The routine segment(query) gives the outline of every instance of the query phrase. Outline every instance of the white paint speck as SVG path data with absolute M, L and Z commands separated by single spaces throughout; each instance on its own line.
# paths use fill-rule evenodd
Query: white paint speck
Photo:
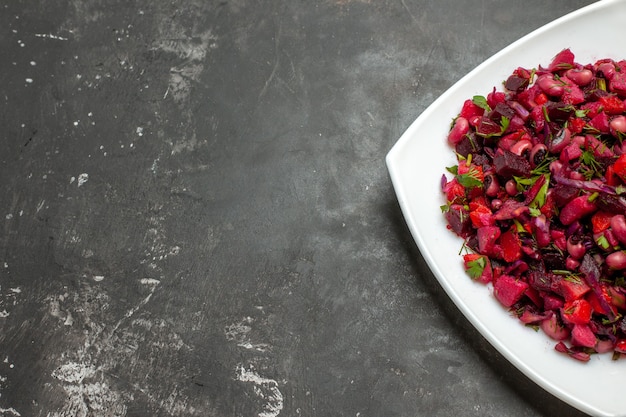
M 83 185 L 88 181 L 89 177 L 87 173 L 83 173 L 78 176 L 78 187 L 79 187 Z
M 136 130 L 137 135 L 139 136 L 143 136 L 144 128 L 142 127 L 137 127 Z
M 78 126 L 80 121 L 78 120 L 76 121 L 74 121 L 73 124 L 74 126 Z
M 150 278 L 142 278 L 140 281 L 141 284 L 146 285 L 158 285 L 160 282 L 161 281 L 156 279 Z
M 262 411 L 258 412 L 258 417 L 274 417 L 278 416 L 283 408 L 284 397 L 278 388 L 278 383 L 274 380 L 260 376 L 253 368 L 247 369 L 242 365 L 238 365 L 236 370 L 237 374 L 236 380 L 243 382 L 249 382 L 254 384 L 254 393 L 265 401 Z
M 70 362 L 61 366 L 52 372 L 53 377 L 62 381 L 70 383 L 80 383 L 87 377 L 91 376 L 95 374 L 95 369 L 84 364 L 77 363 L 73 362 Z
M 56 40 L 61 40 L 65 41 L 69 39 L 67 38 L 56 35 L 48 34 L 35 34 L 36 37 L 53 39 Z
M 93 275 L 93 280 L 97 282 L 99 282 L 103 281 L 105 277 L 101 275 L 95 275 L 94 277 Z
M 21 288 L 17 287 L 15 288 L 10 288 L 9 290 L 14 293 L 20 293 L 22 292 Z M 5 262 L 5 267 L 9 267 L 8 266 Z
M 0 406 L 0 415 L 2 415 L 7 417 L 10 415 L 7 413 L 12 413 L 10 414 L 17 417 L 21 417 L 21 415 L 18 411 L 11 407 L 9 408 L 1 408 Z
M 30 61 L 30 65 L 32 66 L 36 66 L 36 62 L 34 61 Z
M 6 310 L 6 309 L 2 311 L 0 311 L 0 318 L 5 318 L 9 316 L 9 314 Z
M 13 214 L 10 213 L 5 216 L 5 217 L 7 220 L 11 220 L 13 218 Z
M 255 350 L 261 352 L 265 352 L 271 349 L 269 345 L 265 343 L 253 343 L 250 334 L 254 321 L 252 317 L 247 316 L 240 321 L 227 326 L 224 330 L 225 334 L 227 340 L 235 342 L 240 347 L 250 350 Z
M 26 78 L 25 81 L 26 83 L 31 84 L 32 84 L 34 80 L 31 78 Z

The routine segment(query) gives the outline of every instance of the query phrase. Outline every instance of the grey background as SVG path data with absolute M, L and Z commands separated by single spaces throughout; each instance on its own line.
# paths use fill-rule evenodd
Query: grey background
M 530 31 L 591 1 L 386 0 L 206 1 L 0 0 L 0 128 L 0 416 L 509 416 L 581 416 L 515 371 L 467 322 L 438 286 L 407 231 L 384 164 L 385 155 L 409 124 L 440 94 L 486 58 Z

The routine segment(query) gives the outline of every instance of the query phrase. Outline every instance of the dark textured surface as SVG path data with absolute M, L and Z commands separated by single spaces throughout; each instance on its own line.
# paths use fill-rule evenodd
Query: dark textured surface
M 591 1 L 430 1 L 426 0 L 204 1 L 5 0 L 0 2 L 1 153 L 0 158 L 0 416 L 452 416 L 575 416 L 580 415 L 531 383 L 492 349 L 456 310 L 433 278 L 406 229 L 384 165 L 384 155 L 410 123 L 441 93 L 483 60 L 526 33 Z

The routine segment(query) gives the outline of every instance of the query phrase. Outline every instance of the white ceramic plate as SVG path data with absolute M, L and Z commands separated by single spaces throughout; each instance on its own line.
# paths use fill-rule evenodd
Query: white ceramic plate
M 408 226 L 423 256 L 440 284 L 462 312 L 491 344 L 522 372 L 550 393 L 584 412 L 599 416 L 626 416 L 626 360 L 612 361 L 610 355 L 593 355 L 590 362 L 582 363 L 554 351 L 555 342 L 540 332 L 536 332 L 509 315 L 493 296 L 491 288 L 474 282 L 464 272 L 459 251 L 463 241 L 447 229 L 440 207 L 445 201 L 440 189 L 440 179 L 446 167 L 457 164 L 453 152 L 446 139 L 451 120 L 457 115 L 464 100 L 476 95 L 485 95 L 504 81 L 517 66 L 532 68 L 541 65 L 547 66 L 553 57 L 564 48 L 571 48 L 578 63 L 589 63 L 601 58 L 626 59 L 626 0 L 603 0 L 562 17 L 522 38 L 493 56 L 464 77 L 440 97 L 417 118 L 388 153 L 386 161 L 397 197 Z

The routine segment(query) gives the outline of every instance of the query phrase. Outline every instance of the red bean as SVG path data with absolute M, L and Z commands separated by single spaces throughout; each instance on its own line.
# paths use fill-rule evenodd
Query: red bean
M 602 73 L 603 77 L 610 80 L 614 75 L 616 71 L 615 66 L 614 64 L 607 62 L 600 64 L 597 69 L 600 73 Z
M 532 147 L 532 143 L 528 140 L 523 139 L 517 142 L 511 147 L 510 151 L 520 156 L 526 151 L 530 151 Z
M 548 141 L 547 145 L 550 152 L 554 154 L 560 153 L 563 149 L 571 143 L 571 132 L 568 128 L 564 128 Z
M 626 245 L 626 216 L 619 214 L 618 215 L 614 215 L 611 219 L 610 225 L 614 235 L 622 244 Z
M 563 95 L 564 91 L 564 87 L 563 82 L 555 80 L 553 74 L 547 75 L 542 75 L 537 79 L 537 83 L 540 89 L 547 95 L 555 97 L 559 97 Z
M 537 143 L 539 144 L 534 145 L 532 149 L 531 150 L 530 157 L 530 161 L 533 166 L 536 166 L 540 164 L 545 158 L 548 152 L 546 145 L 542 143 Z
M 485 194 L 490 197 L 496 197 L 500 191 L 500 185 L 495 175 L 491 174 L 486 174 L 484 180 Z
M 515 181 L 513 180 L 508 180 L 505 185 L 505 189 L 507 193 L 508 194 L 512 196 L 518 194 L 517 186 Z
M 609 122 L 609 126 L 611 134 L 614 136 L 619 138 L 619 134 L 622 133 L 620 134 L 626 133 L 626 116 L 622 115 L 619 115 L 614 118 Z
M 626 269 L 626 251 L 616 251 L 606 256 L 605 260 L 606 264 L 610 269 L 617 270 L 621 270 Z
M 576 271 L 580 265 L 580 263 L 576 258 L 575 260 L 572 256 L 566 258 L 566 264 L 565 262 L 566 268 L 566 269 L 572 271 Z
M 589 195 L 583 195 L 573 199 L 564 206 L 559 215 L 562 224 L 567 226 L 594 212 L 597 208 L 595 202 L 589 200 Z
M 580 259 L 584 256 L 586 252 L 586 248 L 579 236 L 573 235 L 568 238 L 567 243 L 567 250 L 570 255 L 575 259 Z
M 566 77 L 572 81 L 579 86 L 584 86 L 590 83 L 593 78 L 593 73 L 591 70 L 583 68 L 574 68 L 569 70 L 565 72 Z
M 463 117 L 457 117 L 452 128 L 449 133 L 448 137 L 448 141 L 453 145 L 455 145 L 460 142 L 469 131 L 469 123 L 467 119 Z

